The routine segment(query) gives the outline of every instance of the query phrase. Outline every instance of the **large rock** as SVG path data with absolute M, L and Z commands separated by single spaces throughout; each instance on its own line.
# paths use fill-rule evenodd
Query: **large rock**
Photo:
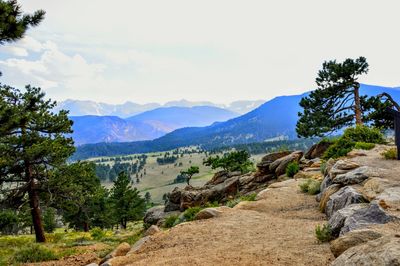
M 343 185 L 347 185 L 358 184 L 362 182 L 371 177 L 379 177 L 380 174 L 379 169 L 374 168 L 367 166 L 363 166 L 348 172 L 344 174 L 337 175 L 334 179 L 333 177 L 333 183 L 335 183 Z
M 220 207 L 214 208 L 208 208 L 204 209 L 197 213 L 195 217 L 193 218 L 196 220 L 200 220 L 213 218 L 221 216 L 224 211 L 228 211 L 232 209 L 231 208 L 224 206 Z
M 329 219 L 335 212 L 351 204 L 360 203 L 366 202 L 362 195 L 353 188 L 348 186 L 342 188 L 335 193 L 330 196 L 326 207 L 326 213 Z
M 151 225 L 146 231 L 144 235 L 144 236 L 148 236 L 153 235 L 161 231 L 158 226 L 154 225 Z
M 322 142 L 315 144 L 307 151 L 304 157 L 307 159 L 312 159 L 321 157 L 325 152 L 332 144 L 331 142 L 323 141 Z
M 167 202 L 165 203 L 165 207 L 164 211 L 167 212 L 174 211 L 178 211 L 180 208 L 180 202 L 182 194 L 182 189 L 175 187 L 172 191 L 172 192 L 167 195 Z
M 330 242 L 330 248 L 335 257 L 337 257 L 350 248 L 367 242 L 382 237 L 382 234 L 372 230 L 368 229 L 362 229 L 360 230 L 356 230 L 348 233 Z
M 269 169 L 271 172 L 275 172 L 275 175 L 278 176 L 285 174 L 287 166 L 292 162 L 299 162 L 299 161 L 303 155 L 303 152 L 301 151 L 296 151 L 286 156 L 276 160 L 272 163 L 270 164 Z
M 389 208 L 393 210 L 400 210 L 400 187 L 389 187 L 391 188 L 386 188 L 380 195 L 376 197 L 376 199 L 382 207 L 383 204 L 386 208 Z
M 269 153 L 262 158 L 260 163 L 257 164 L 258 171 L 256 172 L 255 176 L 262 176 L 269 175 L 275 173 L 272 171 L 270 171 L 270 165 L 275 161 L 290 154 L 292 152 L 287 151 L 283 151 L 281 152 Z
M 332 266 L 359 265 L 369 265 L 373 266 L 377 265 L 382 266 L 400 266 L 400 238 L 395 236 L 385 236 L 372 241 L 369 241 L 361 245 L 358 245 L 349 249 L 339 256 L 332 264 Z
M 363 186 L 362 192 L 365 198 L 371 201 L 373 200 L 387 188 L 391 186 L 388 180 L 386 179 L 376 177 L 372 177 L 367 180 Z
M 150 236 L 146 236 L 140 239 L 135 243 L 127 254 L 128 255 L 130 255 L 139 251 L 143 246 L 146 242 L 150 241 Z
M 175 215 L 180 213 L 179 211 L 169 212 L 164 212 L 164 206 L 157 206 L 149 209 L 146 213 L 144 217 L 144 223 L 150 225 L 158 225 L 162 223 L 165 218 L 171 215 Z
M 376 224 L 384 224 L 389 222 L 394 219 L 386 213 L 378 204 L 352 204 L 347 207 L 342 209 L 338 211 L 330 218 L 328 222 L 332 229 L 333 236 L 342 235 L 351 231 L 363 228 L 369 225 Z
M 359 167 L 360 166 L 356 163 L 351 161 L 345 160 L 338 160 L 332 167 L 329 171 L 329 176 L 330 174 L 331 179 L 335 179 L 336 176 L 342 174 L 344 174 L 350 171 Z
M 327 176 L 332 169 L 336 162 L 336 160 L 332 158 L 330 158 L 325 164 L 325 166 L 323 170 L 324 170 L 323 172 L 324 176 Z
M 224 182 L 229 178 L 242 175 L 241 174 L 241 172 L 237 171 L 233 172 L 222 171 L 215 173 L 212 179 L 206 183 L 206 186 L 211 185 L 217 185 Z
M 330 196 L 337 192 L 340 188 L 341 186 L 337 184 L 333 184 L 325 189 L 320 194 L 322 195 L 318 196 L 319 200 L 319 210 L 324 213 L 326 212 L 326 210 L 327 204 L 330 198 Z

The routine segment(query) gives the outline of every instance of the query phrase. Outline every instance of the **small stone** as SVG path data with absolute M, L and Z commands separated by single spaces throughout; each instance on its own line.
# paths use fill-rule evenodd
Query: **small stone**
M 356 246 L 381 237 L 383 235 L 382 234 L 369 229 L 363 229 L 359 230 L 356 230 L 348 233 L 342 236 L 331 242 L 330 243 L 330 248 L 335 257 L 339 256 L 348 249 L 352 247 Z
M 160 230 L 158 226 L 154 225 L 153 225 L 149 227 L 146 231 L 144 235 L 147 236 L 153 235 L 159 232 L 160 232 Z
M 119 244 L 115 250 L 111 253 L 111 256 L 114 257 L 124 256 L 130 251 L 131 247 L 129 243 L 124 242 L 120 244 Z
M 220 216 L 222 213 L 222 211 L 217 208 L 206 208 L 197 213 L 195 217 L 194 216 L 194 220 L 200 220 L 214 218 Z

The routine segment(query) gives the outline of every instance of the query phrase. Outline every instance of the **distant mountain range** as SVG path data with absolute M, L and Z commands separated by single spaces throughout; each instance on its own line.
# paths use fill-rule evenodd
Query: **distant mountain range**
M 163 107 L 183 107 L 206 106 L 216 107 L 228 110 L 235 113 L 242 114 L 246 113 L 256 108 L 265 102 L 264 100 L 257 100 L 253 101 L 249 100 L 241 101 L 236 101 L 226 105 L 203 101 L 204 102 L 193 102 L 185 100 L 174 101 L 168 102 L 163 105 L 158 103 L 138 104 L 129 101 L 123 104 L 114 104 L 100 103 L 92 101 L 73 100 L 69 99 L 69 100 L 59 102 L 55 110 L 57 111 L 61 109 L 69 110 L 71 116 L 97 115 L 98 116 L 117 116 L 122 118 L 126 118 L 141 113 Z
M 205 147 L 217 147 L 227 145 L 275 140 L 280 139 L 296 139 L 295 125 L 298 119 L 298 112 L 302 110 L 299 105 L 300 99 L 309 93 L 305 93 L 301 95 L 285 96 L 277 97 L 263 104 L 254 110 L 248 113 L 221 123 L 215 123 L 212 125 L 204 127 L 194 127 L 178 129 L 157 139 L 150 141 L 119 143 L 103 143 L 83 145 L 78 148 L 73 158 L 78 159 L 100 156 L 108 156 L 137 153 L 168 150 L 183 146 L 194 145 L 202 145 Z M 361 94 L 373 96 L 385 92 L 389 93 L 396 101 L 400 102 L 400 88 L 394 88 L 366 85 L 361 85 Z
M 221 108 L 209 106 L 198 106 L 194 107 L 166 107 L 158 108 L 125 119 L 115 116 L 97 116 L 93 115 L 75 116 L 70 117 L 74 122 L 73 128 L 74 132 L 72 136 L 76 145 L 80 145 L 89 143 L 110 142 L 121 142 L 147 140 L 151 140 L 162 136 L 176 129 L 191 126 L 206 126 L 218 121 L 222 122 L 238 116 L 238 114 Z

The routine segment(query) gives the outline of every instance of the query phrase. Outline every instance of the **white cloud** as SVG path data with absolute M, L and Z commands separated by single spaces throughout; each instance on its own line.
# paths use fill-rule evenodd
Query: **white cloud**
M 11 58 L 3 60 L 0 66 L 8 80 L 15 82 L 36 82 L 47 87 L 52 96 L 59 98 L 95 99 L 107 102 L 120 102 L 128 100 L 144 102 L 163 101 L 185 98 L 193 100 L 209 100 L 224 102 L 240 99 L 267 99 L 277 95 L 298 93 L 315 87 L 314 78 L 323 61 L 329 59 L 366 56 L 371 66 L 369 74 L 361 79 L 362 82 L 389 86 L 400 86 L 400 74 L 398 69 L 400 40 L 397 27 L 400 23 L 398 12 L 400 4 L 399 0 L 389 0 L 382 2 L 374 0 L 342 0 L 332 1 L 310 0 L 297 1 L 293 0 L 252 0 L 246 1 L 224 0 L 171 0 L 167 1 L 115 0 L 60 1 L 47 0 L 35 1 L 21 0 L 22 7 L 29 12 L 41 8 L 47 10 L 46 18 L 40 26 L 29 30 L 28 36 L 7 50 Z

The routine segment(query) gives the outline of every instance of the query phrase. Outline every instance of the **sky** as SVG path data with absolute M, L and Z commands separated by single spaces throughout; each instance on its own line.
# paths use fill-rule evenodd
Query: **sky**
M 393 87 L 400 86 L 400 36 L 399 32 L 400 18 L 400 0 L 337 0 L 333 1 L 323 0 L 248 0 L 244 1 L 228 0 L 158 0 L 116 0 L 112 1 L 96 0 L 70 0 L 66 1 L 44 0 L 19 0 L 25 12 L 43 9 L 47 12 L 45 20 L 37 27 L 30 29 L 23 40 L 0 47 L 0 69 L 3 73 L 0 82 L 18 86 L 29 84 L 42 87 L 51 98 L 56 100 L 75 99 L 117 103 L 131 101 L 139 103 L 158 102 L 162 103 L 183 98 L 194 101 L 206 100 L 218 103 L 227 103 L 238 100 L 270 99 L 275 96 L 297 94 L 315 88 L 315 77 L 324 60 L 366 57 L 370 65 L 370 72 L 359 79 L 363 83 Z

